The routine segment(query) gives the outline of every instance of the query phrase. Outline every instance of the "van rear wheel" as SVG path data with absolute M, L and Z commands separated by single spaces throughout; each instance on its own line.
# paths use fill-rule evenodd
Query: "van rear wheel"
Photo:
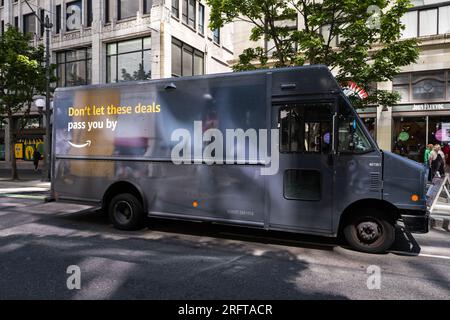
M 383 214 L 375 211 L 359 216 L 354 216 L 350 218 L 344 228 L 344 235 L 348 243 L 356 250 L 369 253 L 384 253 L 391 247 L 395 240 L 395 231 L 394 222 L 392 222 Z
M 144 212 L 142 203 L 132 194 L 119 194 L 112 199 L 109 204 L 108 210 L 109 218 L 114 227 L 121 230 L 138 230 L 143 228 L 145 224 L 145 219 L 146 217 Z

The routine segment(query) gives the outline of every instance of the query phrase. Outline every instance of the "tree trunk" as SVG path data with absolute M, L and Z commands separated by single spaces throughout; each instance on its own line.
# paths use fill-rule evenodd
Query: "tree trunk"
M 8 123 L 9 133 L 10 143 L 11 163 L 11 176 L 12 180 L 18 180 L 19 178 L 18 174 L 17 165 L 15 154 L 15 147 L 16 137 L 14 127 L 13 118 L 12 116 L 8 116 Z

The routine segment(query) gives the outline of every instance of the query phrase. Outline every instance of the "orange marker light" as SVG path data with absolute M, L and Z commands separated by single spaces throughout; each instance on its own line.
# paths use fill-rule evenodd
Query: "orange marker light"
M 414 203 L 415 202 L 419 201 L 419 196 L 417 194 L 413 194 L 411 197 L 411 199 Z
M 195 208 L 199 207 L 198 206 L 198 202 L 197 201 L 193 201 L 192 206 Z

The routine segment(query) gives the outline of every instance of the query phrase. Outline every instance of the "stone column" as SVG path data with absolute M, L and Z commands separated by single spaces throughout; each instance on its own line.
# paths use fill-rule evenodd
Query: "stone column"
M 92 71 L 92 84 L 98 84 L 106 82 L 106 58 L 104 58 L 104 52 L 101 38 L 101 34 L 103 17 L 103 11 L 102 1 L 93 1 L 92 4 L 93 16 L 92 29 L 92 63 L 91 67 Z
M 389 106 L 384 112 L 382 106 L 378 106 L 377 109 L 377 142 L 380 148 L 387 151 L 392 151 L 392 106 Z M 378 89 L 383 90 L 387 90 L 392 91 L 392 81 L 378 83 Z

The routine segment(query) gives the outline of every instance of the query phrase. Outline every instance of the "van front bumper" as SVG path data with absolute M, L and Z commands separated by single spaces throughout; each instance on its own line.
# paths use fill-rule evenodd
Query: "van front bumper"
M 415 233 L 428 233 L 430 229 L 430 212 L 427 210 L 401 210 L 401 217 L 403 222 L 405 226 L 410 232 Z

